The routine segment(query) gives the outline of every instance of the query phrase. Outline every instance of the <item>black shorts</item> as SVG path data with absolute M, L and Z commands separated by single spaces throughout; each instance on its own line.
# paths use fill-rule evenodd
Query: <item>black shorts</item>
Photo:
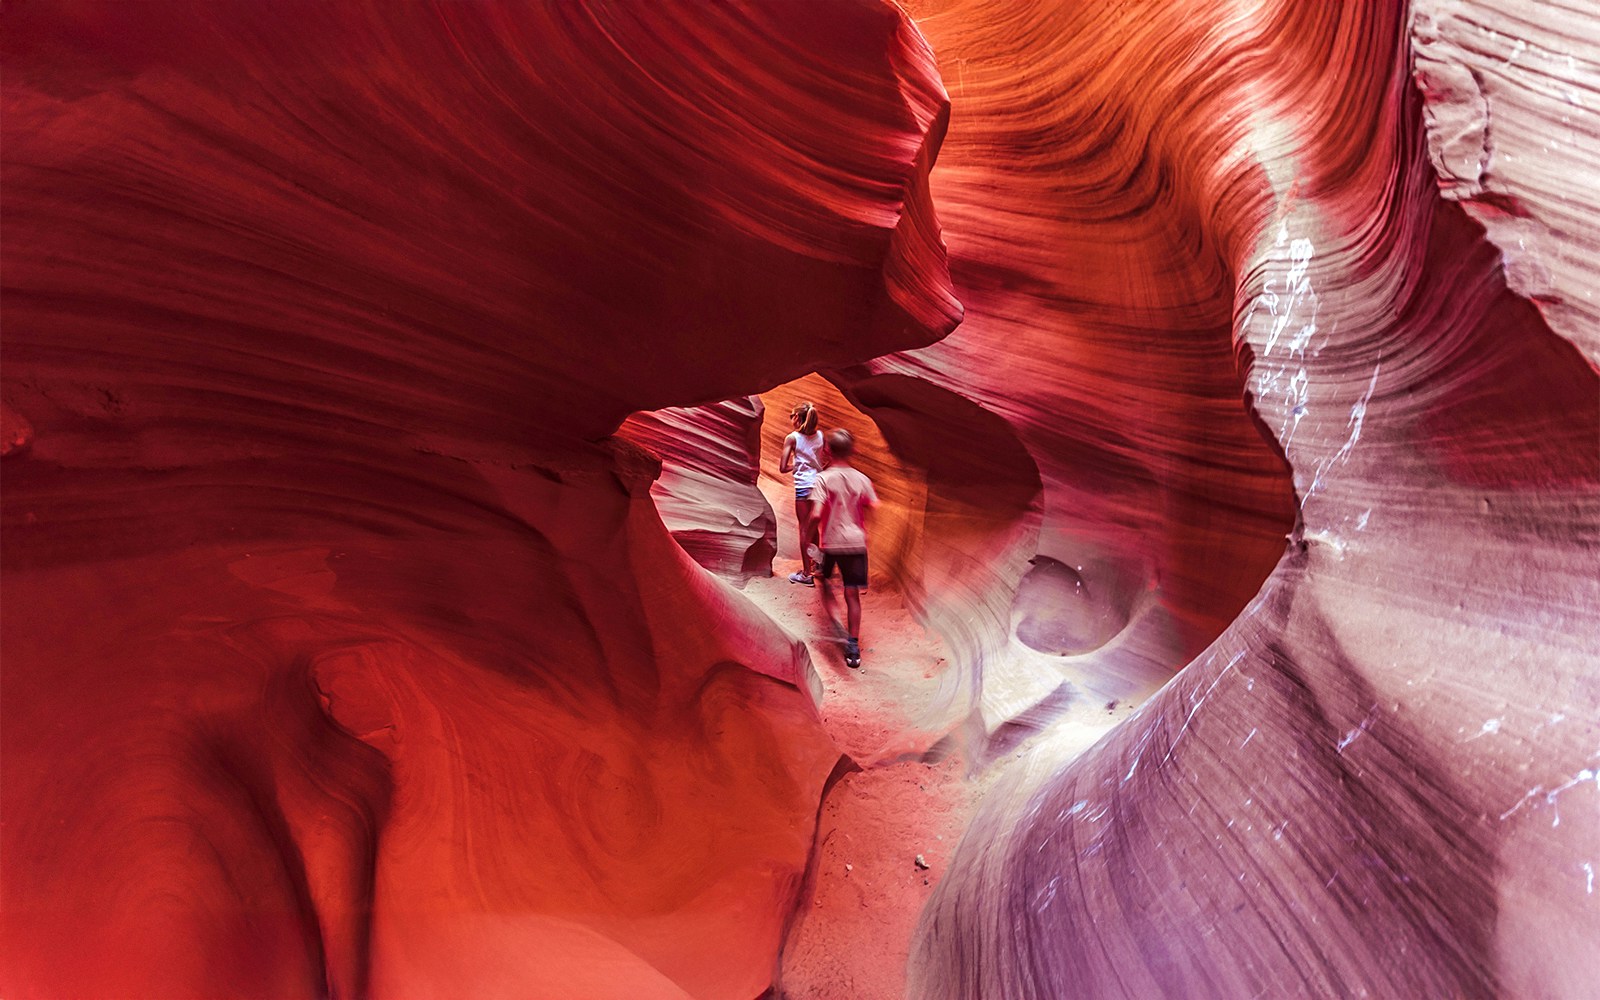
M 835 553 L 824 550 L 819 572 L 823 579 L 830 579 L 835 565 L 839 568 L 841 580 L 845 587 L 856 588 L 866 588 L 868 584 L 868 561 L 866 552 L 843 552 Z

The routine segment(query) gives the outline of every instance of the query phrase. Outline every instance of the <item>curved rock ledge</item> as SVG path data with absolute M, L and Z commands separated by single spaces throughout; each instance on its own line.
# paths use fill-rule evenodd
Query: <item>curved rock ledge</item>
M 776 520 L 767 501 L 756 486 L 760 471 L 763 405 L 759 397 L 750 396 L 694 408 L 670 408 L 631 415 L 619 430 L 619 435 L 654 452 L 663 459 L 662 473 L 651 486 L 651 494 L 669 532 L 691 557 L 708 570 L 735 581 L 770 575 L 776 548 Z

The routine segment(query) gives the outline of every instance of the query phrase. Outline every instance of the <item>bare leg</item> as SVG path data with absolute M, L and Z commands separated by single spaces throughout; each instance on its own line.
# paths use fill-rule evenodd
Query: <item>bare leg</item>
M 847 586 L 844 589 L 844 598 L 847 612 L 848 636 L 859 640 L 861 617 L 860 588 Z M 823 585 L 826 587 L 826 580 Z
M 815 534 L 816 530 L 812 514 L 813 501 L 796 498 L 795 506 L 798 528 L 800 553 L 803 575 L 814 576 L 815 568 L 808 550 L 811 538 Z
M 819 577 L 822 605 L 830 623 L 837 629 L 837 621 L 834 594 L 830 579 L 826 577 Z
M 809 537 L 805 548 L 808 554 L 814 550 L 820 551 L 820 513 L 814 500 L 811 504 L 811 509 Z M 813 566 L 815 569 L 815 563 L 813 559 Z

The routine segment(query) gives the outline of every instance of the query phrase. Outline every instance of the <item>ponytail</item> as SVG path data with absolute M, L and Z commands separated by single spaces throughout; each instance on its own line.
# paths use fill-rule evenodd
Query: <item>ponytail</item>
M 820 414 L 817 408 L 810 402 L 802 402 L 793 409 L 790 414 L 791 420 L 797 424 L 800 432 L 808 436 L 816 431 L 819 422 Z

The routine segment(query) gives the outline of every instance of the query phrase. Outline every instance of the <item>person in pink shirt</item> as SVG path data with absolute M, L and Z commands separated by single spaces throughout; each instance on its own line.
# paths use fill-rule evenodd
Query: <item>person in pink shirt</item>
M 850 464 L 854 449 L 853 437 L 847 430 L 837 429 L 828 434 L 827 443 L 833 464 L 818 473 L 811 497 L 816 504 L 822 558 L 818 570 L 824 607 L 830 618 L 835 618 L 831 579 L 834 569 L 838 568 L 843 586 L 848 628 L 845 663 L 854 669 L 860 666 L 861 591 L 868 586 L 868 547 L 865 521 L 867 512 L 879 502 L 870 479 Z

